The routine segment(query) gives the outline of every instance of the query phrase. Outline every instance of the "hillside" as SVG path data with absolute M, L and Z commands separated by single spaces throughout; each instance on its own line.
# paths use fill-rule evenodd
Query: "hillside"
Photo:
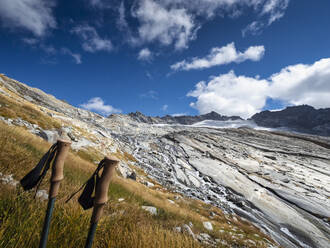
M 329 173 L 330 159 L 329 154 L 330 138 L 253 130 L 249 128 L 219 129 L 188 126 L 160 126 L 137 120 L 130 115 L 116 115 L 106 118 L 94 113 L 74 107 L 43 92 L 1 75 L 0 80 L 0 141 L 3 148 L 0 155 L 1 188 L 0 247 L 11 247 L 32 246 L 37 242 L 46 203 L 32 200 L 32 193 L 22 193 L 19 187 L 9 185 L 18 180 L 27 172 L 62 132 L 66 132 L 73 142 L 69 159 L 66 165 L 65 179 L 58 202 L 58 211 L 54 219 L 50 247 L 80 247 L 85 238 L 90 212 L 83 212 L 75 200 L 67 204 L 62 204 L 68 195 L 80 186 L 92 171 L 96 164 L 104 155 L 114 154 L 121 160 L 117 177 L 110 187 L 110 199 L 104 219 L 98 230 L 96 241 L 97 247 L 153 247 L 194 247 L 207 246 L 230 247 L 326 247 L 329 242 Z M 151 215 L 140 207 L 153 206 L 157 208 L 157 215 Z

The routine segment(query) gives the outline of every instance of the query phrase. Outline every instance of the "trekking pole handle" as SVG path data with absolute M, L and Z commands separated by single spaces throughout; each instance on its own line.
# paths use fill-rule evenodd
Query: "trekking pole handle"
M 108 199 L 108 191 L 110 182 L 113 177 L 115 173 L 115 168 L 118 164 L 119 162 L 120 161 L 113 157 L 105 157 L 103 171 L 100 179 L 96 187 L 93 212 L 91 220 L 92 223 L 97 223 L 101 217 L 102 215 L 104 206 Z
M 58 146 L 58 149 L 54 162 L 52 169 L 51 180 L 50 178 L 51 185 L 49 195 L 50 198 L 53 198 L 57 196 L 59 189 L 60 183 L 63 179 L 64 178 L 63 171 L 64 163 L 69 151 L 71 145 L 71 141 L 60 139 L 59 138 L 57 142 Z

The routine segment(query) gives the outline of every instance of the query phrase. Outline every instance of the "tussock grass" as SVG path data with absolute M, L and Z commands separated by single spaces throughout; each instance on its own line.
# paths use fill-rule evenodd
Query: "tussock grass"
M 13 119 L 20 118 L 31 123 L 32 124 L 36 124 L 42 128 L 45 129 L 59 128 L 61 127 L 60 123 L 49 116 L 45 114 L 39 109 L 32 104 L 26 101 L 20 101 L 14 100 L 0 93 L 0 115 L 4 117 Z M 15 95 L 12 92 L 11 95 Z M 19 98 L 18 96 L 15 97 Z
M 164 190 L 154 190 L 134 181 L 116 176 L 110 186 L 109 193 L 109 201 L 106 206 L 104 216 L 99 224 L 94 243 L 94 247 L 153 247 L 161 248 L 174 247 L 202 247 L 204 246 L 187 235 L 175 232 L 173 228 L 190 222 L 194 224 L 193 229 L 195 233 L 205 232 L 216 238 L 220 238 L 228 243 L 228 247 L 236 246 L 255 247 L 244 243 L 243 240 L 234 240 L 229 232 L 231 226 L 227 224 L 227 220 L 220 210 L 198 201 L 185 198 L 178 200 L 172 205 L 167 199 L 174 199 L 175 194 Z M 77 202 L 76 197 L 67 204 L 65 202 L 69 195 L 77 189 L 86 181 L 97 166 L 90 162 L 87 156 L 71 151 L 65 163 L 64 171 L 65 177 L 61 185 L 60 192 L 55 204 L 55 210 L 53 215 L 49 237 L 48 247 L 83 247 L 87 234 L 92 210 L 83 211 Z M 19 247 L 38 247 L 47 201 L 33 200 L 33 192 L 23 192 L 19 185 L 16 189 L 0 183 L 0 247 L 6 248 Z M 0 172 L 7 175 L 12 173 L 17 181 L 21 178 L 38 162 L 40 158 L 50 147 L 49 143 L 19 127 L 10 127 L 0 122 Z M 264 236 L 258 229 L 245 222 L 238 220 L 235 224 L 241 232 L 255 241 L 258 247 L 266 247 L 258 241 Z M 209 220 L 210 211 L 217 212 L 217 217 L 212 222 L 215 229 L 213 232 L 207 232 L 202 225 L 202 221 Z M 142 205 L 156 206 L 159 214 L 154 216 L 141 209 Z M 41 188 L 48 190 L 49 174 L 42 183 Z M 121 153 L 122 157 L 126 161 L 135 161 L 129 154 Z M 219 233 L 219 229 L 227 229 L 226 233 Z M 118 198 L 125 198 L 123 202 L 118 202 Z M 252 235 L 257 233 L 260 239 Z

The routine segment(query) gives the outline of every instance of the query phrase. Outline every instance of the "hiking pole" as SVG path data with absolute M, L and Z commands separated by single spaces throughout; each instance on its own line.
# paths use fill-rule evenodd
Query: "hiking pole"
M 96 186 L 93 211 L 90 224 L 90 227 L 87 239 L 85 244 L 85 248 L 91 248 L 96 230 L 98 222 L 102 215 L 104 206 L 108 199 L 108 191 L 110 182 L 115 172 L 115 168 L 116 166 L 119 162 L 118 160 L 112 157 L 105 157 L 104 160 L 103 172 Z
M 49 193 L 49 199 L 46 214 L 42 231 L 41 240 L 40 238 L 39 248 L 45 248 L 47 244 L 47 240 L 49 231 L 50 223 L 54 206 L 55 200 L 59 190 L 60 184 L 64 177 L 63 172 L 64 162 L 70 149 L 71 141 L 59 139 L 57 142 L 57 151 L 52 168 L 52 172 L 50 181 L 51 183 Z

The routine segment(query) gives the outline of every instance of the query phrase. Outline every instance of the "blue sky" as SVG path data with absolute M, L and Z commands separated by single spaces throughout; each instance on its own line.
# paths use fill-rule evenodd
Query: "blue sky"
M 239 115 L 246 118 L 263 109 L 279 109 L 289 105 L 309 104 L 317 108 L 330 107 L 330 1 L 318 0 L 136 0 L 125 1 L 87 0 L 61 1 L 57 0 L 0 0 L 0 72 L 27 84 L 41 89 L 76 106 L 83 107 L 102 114 L 133 112 L 137 110 L 149 115 L 182 114 L 196 114 L 214 111 L 227 115 Z

